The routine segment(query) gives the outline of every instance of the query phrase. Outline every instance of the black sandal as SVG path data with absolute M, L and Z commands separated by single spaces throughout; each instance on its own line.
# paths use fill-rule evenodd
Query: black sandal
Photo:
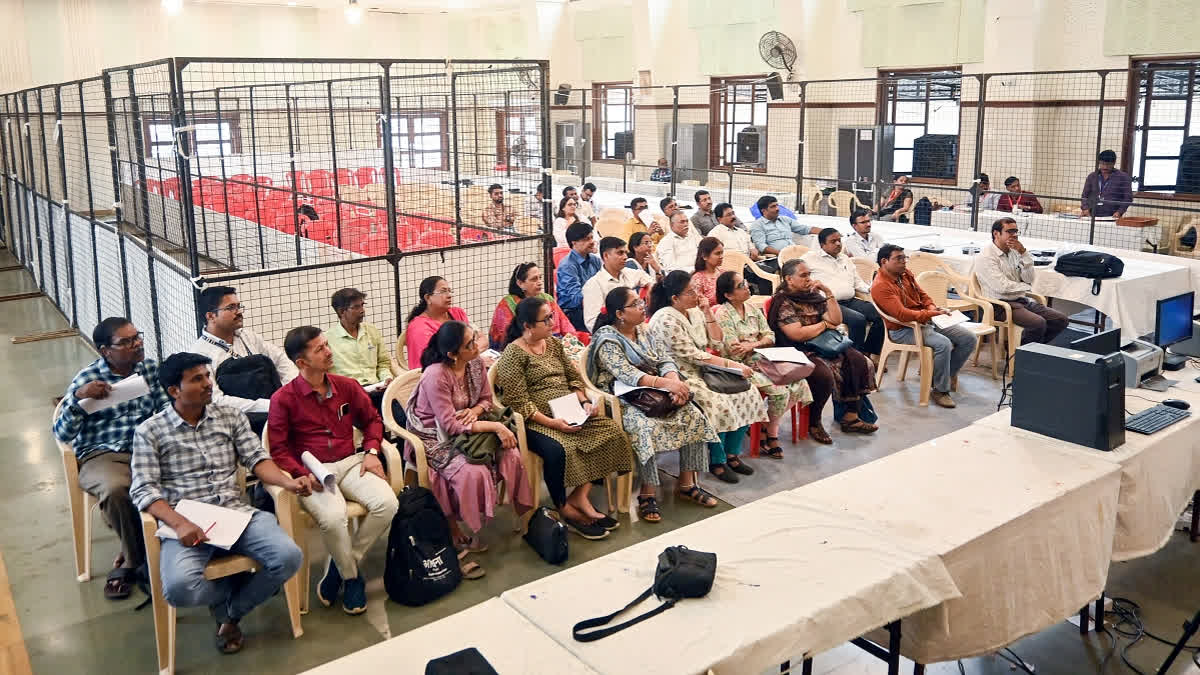
M 809 433 L 810 438 L 819 443 L 828 445 L 833 443 L 832 439 L 823 427 L 819 425 L 815 426 L 810 426 Z
M 217 632 L 214 636 L 214 643 L 217 649 L 223 654 L 233 654 L 239 652 L 244 645 L 244 637 L 237 624 L 233 624 L 233 630 L 223 635 L 219 632 L 222 624 L 217 624 Z
M 654 523 L 661 521 L 661 514 L 655 496 L 650 496 L 638 495 L 638 515 L 641 520 Z
M 765 436 L 760 442 L 760 454 L 772 459 L 781 460 L 784 458 L 782 447 L 778 443 L 779 437 L 775 437 Z M 772 446 L 769 444 L 773 441 L 775 444 Z
M 681 487 L 677 489 L 676 494 L 706 508 L 714 508 L 720 503 L 715 496 L 709 493 L 698 486 L 693 484 L 685 489 Z
M 727 483 L 734 484 L 738 483 L 740 479 L 736 473 L 727 464 L 711 464 L 709 470 L 711 474 L 720 480 Z
M 104 594 L 107 599 L 114 600 L 119 600 L 128 598 L 132 592 L 132 588 L 135 577 L 135 570 L 131 568 L 117 567 L 108 573 L 104 588 Z
M 754 473 L 754 469 L 740 460 L 740 456 L 728 456 L 727 459 L 726 464 L 729 468 L 738 473 L 744 475 L 751 475 Z

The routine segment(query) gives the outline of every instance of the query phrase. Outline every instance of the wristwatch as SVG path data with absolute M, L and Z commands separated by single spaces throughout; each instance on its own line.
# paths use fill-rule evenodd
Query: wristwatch
M 379 453 L 378 449 L 372 448 L 366 450 L 366 453 L 378 457 Z

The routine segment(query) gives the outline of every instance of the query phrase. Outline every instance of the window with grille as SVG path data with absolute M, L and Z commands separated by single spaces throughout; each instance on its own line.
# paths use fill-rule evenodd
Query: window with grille
M 892 165 L 893 173 L 914 174 L 914 147 L 917 139 L 928 134 L 940 134 L 959 135 L 960 125 L 961 77 L 957 71 L 908 72 L 880 73 L 885 97 L 882 123 L 895 126 Z
M 503 133 L 501 137 L 505 139 L 505 148 L 500 150 L 507 150 L 510 168 L 538 169 L 541 165 L 540 141 L 541 135 L 541 118 L 536 107 L 526 107 L 526 109 L 499 114 Z
M 632 136 L 634 129 L 634 110 L 632 82 L 618 82 L 616 83 L 598 83 L 593 86 L 594 128 L 598 131 L 593 146 L 594 151 L 593 160 L 624 160 L 624 152 L 633 152 Z M 618 143 L 618 134 L 629 134 L 629 144 Z
M 194 132 L 187 134 L 181 134 L 181 138 L 188 138 L 191 145 L 187 152 L 194 156 L 218 156 L 222 154 L 228 156 L 236 153 L 235 144 L 236 119 L 224 119 L 218 124 L 215 120 L 209 121 L 198 121 L 194 123 Z M 149 156 L 158 159 L 171 159 L 174 155 L 173 125 L 167 120 L 153 120 L 147 123 L 145 147 Z
M 1133 75 L 1137 89 L 1136 106 L 1132 128 L 1130 169 L 1135 190 L 1175 193 L 1182 146 L 1188 136 L 1200 136 L 1200 117 L 1195 110 L 1200 100 L 1200 59 L 1188 61 L 1141 61 L 1136 63 Z
M 444 113 L 413 111 L 415 112 L 393 113 L 391 120 L 391 130 L 394 166 L 401 168 L 427 168 L 444 169 L 448 167 L 446 141 L 446 118 Z
M 712 113 L 713 156 L 716 166 L 747 165 L 762 167 L 766 162 L 766 142 L 768 90 L 763 77 L 713 78 Z M 758 138 L 755 144 L 756 152 L 748 152 L 750 145 L 746 144 L 740 157 L 738 152 L 739 134 L 752 129 L 758 131 Z

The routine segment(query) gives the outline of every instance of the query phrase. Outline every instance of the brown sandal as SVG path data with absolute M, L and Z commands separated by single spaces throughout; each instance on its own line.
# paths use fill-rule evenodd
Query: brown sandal
M 817 425 L 815 426 L 810 426 L 809 433 L 810 438 L 819 443 L 828 445 L 833 443 L 832 439 L 822 426 Z
M 878 430 L 878 426 L 873 424 L 867 423 L 860 418 L 850 422 L 841 422 L 841 428 L 844 433 L 872 434 Z

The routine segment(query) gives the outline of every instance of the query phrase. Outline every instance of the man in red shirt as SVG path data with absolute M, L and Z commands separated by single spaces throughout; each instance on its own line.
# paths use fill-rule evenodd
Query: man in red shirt
M 268 437 L 272 458 L 281 469 L 303 480 L 312 493 L 299 501 L 319 525 L 330 559 L 316 592 L 321 603 L 328 607 L 336 600 L 344 581 L 343 610 L 350 614 L 361 614 L 366 606 L 364 579 L 358 566 L 366 552 L 390 524 L 399 506 L 379 458 L 383 421 L 358 381 L 331 373 L 333 362 L 328 342 L 318 327 L 302 326 L 287 332 L 283 348 L 301 374 L 272 395 L 268 419 Z M 347 527 L 346 499 L 360 503 L 369 513 L 352 538 Z M 327 490 L 305 465 L 301 455 L 308 453 L 332 475 L 337 487 Z M 363 431 L 363 453 L 355 451 L 354 428 Z
M 1018 178 L 1010 175 L 1004 182 L 1007 193 L 1000 196 L 997 202 L 997 210 L 1008 212 L 1014 211 L 1014 207 L 1019 207 L 1022 212 L 1043 213 L 1043 208 L 1032 192 L 1023 191 Z

